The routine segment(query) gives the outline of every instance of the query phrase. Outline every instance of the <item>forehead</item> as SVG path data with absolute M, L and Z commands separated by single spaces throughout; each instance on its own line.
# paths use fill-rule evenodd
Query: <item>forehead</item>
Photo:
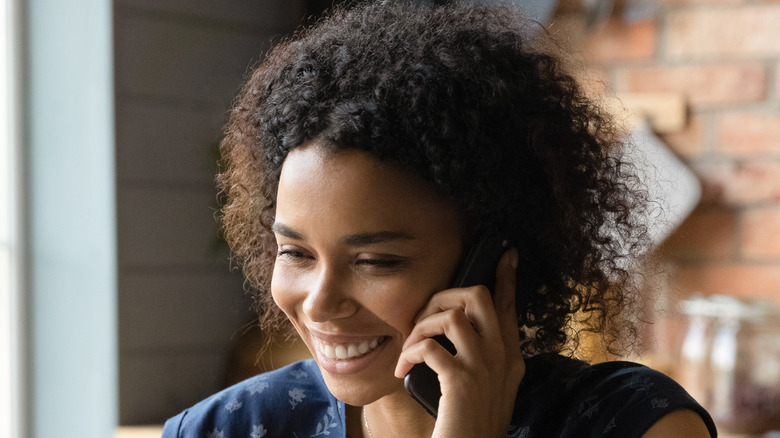
M 335 221 L 345 227 L 358 228 L 349 231 L 372 231 L 378 228 L 404 226 L 413 221 L 430 222 L 451 221 L 459 215 L 454 206 L 439 193 L 432 184 L 392 164 L 377 160 L 367 152 L 351 149 L 335 150 L 312 144 L 292 150 L 282 166 L 277 197 L 277 221 L 290 222 L 310 221 L 314 219 L 323 223 Z

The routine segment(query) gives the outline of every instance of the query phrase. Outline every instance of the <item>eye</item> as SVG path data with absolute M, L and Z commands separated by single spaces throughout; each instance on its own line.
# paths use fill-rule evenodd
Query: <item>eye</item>
M 394 256 L 375 256 L 371 257 L 360 258 L 356 262 L 357 265 L 361 265 L 368 268 L 387 269 L 395 269 L 403 267 L 406 261 L 405 258 Z
M 310 258 L 309 254 L 303 251 L 296 248 L 280 247 L 277 252 L 277 259 L 289 259 L 294 261 L 299 260 Z

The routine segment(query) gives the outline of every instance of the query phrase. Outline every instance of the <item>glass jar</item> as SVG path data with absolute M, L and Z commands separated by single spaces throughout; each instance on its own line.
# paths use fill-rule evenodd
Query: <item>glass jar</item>
M 713 309 L 708 299 L 704 297 L 694 297 L 682 303 L 682 311 L 687 316 L 685 334 L 682 342 L 679 365 L 676 374 L 677 379 L 681 385 L 685 387 L 689 394 L 703 406 L 707 406 L 710 401 L 712 387 L 709 362 L 712 343 L 714 320 Z
M 714 296 L 707 298 L 698 298 L 683 303 L 683 311 L 688 317 L 688 325 L 681 353 L 680 370 L 680 383 L 707 409 L 722 432 L 738 434 L 761 434 L 777 428 L 780 424 L 780 315 L 771 304 L 764 302 L 748 302 L 725 296 Z

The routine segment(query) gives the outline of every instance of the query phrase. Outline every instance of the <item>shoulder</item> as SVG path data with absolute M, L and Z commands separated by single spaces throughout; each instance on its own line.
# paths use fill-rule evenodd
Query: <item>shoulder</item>
M 522 409 L 530 413 L 530 418 L 525 418 L 526 424 L 535 424 L 537 428 L 544 428 L 548 424 L 554 425 L 556 431 L 547 431 L 557 436 L 587 437 L 591 436 L 638 437 L 667 415 L 678 410 L 688 410 L 699 416 L 715 437 L 715 428 L 707 412 L 676 382 L 664 374 L 636 363 L 621 361 L 609 362 L 593 365 L 555 355 L 529 359 L 531 374 L 525 388 L 521 387 L 516 409 Z M 524 416 L 517 411 L 518 418 Z
M 337 401 L 329 392 L 316 365 L 312 360 L 295 363 L 283 368 L 248 379 L 207 398 L 167 421 L 163 433 L 163 438 L 182 437 L 223 437 L 240 435 L 251 437 L 293 436 L 293 431 L 304 431 L 306 436 L 312 435 L 317 429 L 327 431 L 343 427 L 343 404 Z
M 663 438 L 672 437 L 703 438 L 715 436 L 715 430 L 710 430 L 707 425 L 699 414 L 691 410 L 685 409 L 668 413 L 649 428 L 641 438 Z

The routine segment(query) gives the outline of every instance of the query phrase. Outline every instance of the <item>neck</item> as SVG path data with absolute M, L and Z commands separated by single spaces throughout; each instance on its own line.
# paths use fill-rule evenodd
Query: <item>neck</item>
M 381 438 L 402 436 L 407 437 L 430 437 L 433 431 L 435 420 L 414 400 L 404 391 L 388 395 L 364 407 L 366 420 L 369 429 L 373 438 Z M 358 418 L 362 421 L 362 416 Z

